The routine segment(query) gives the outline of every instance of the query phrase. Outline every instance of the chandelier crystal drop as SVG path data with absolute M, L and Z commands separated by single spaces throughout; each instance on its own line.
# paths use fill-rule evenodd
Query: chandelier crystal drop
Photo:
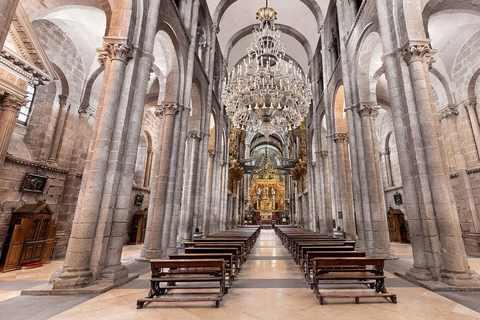
M 285 50 L 284 44 L 280 40 L 280 30 L 274 22 L 277 12 L 268 6 L 268 1 L 266 7 L 261 8 L 256 15 L 260 23 L 253 31 L 254 41 L 247 50 L 249 56 L 235 67 L 223 82 L 222 100 L 226 108 L 227 113 L 236 127 L 244 130 L 258 132 L 266 136 L 286 129 L 291 130 L 299 126 L 306 116 L 312 97 L 310 80 L 304 75 L 300 68 L 295 66 L 292 61 L 284 64 Z

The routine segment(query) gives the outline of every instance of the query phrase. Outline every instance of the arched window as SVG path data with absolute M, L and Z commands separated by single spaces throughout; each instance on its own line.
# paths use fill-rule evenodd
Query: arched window
M 31 112 L 31 107 L 32 107 L 35 94 L 35 89 L 34 85 L 29 84 L 26 89 L 27 93 L 25 99 L 27 102 L 25 105 L 20 108 L 20 111 L 17 119 L 17 123 L 24 125 L 26 125 Z

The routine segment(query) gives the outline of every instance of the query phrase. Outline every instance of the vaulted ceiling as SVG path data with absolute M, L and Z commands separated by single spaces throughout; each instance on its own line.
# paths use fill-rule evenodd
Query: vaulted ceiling
M 277 11 L 277 24 L 282 32 L 281 39 L 285 45 L 287 55 L 301 66 L 306 74 L 308 72 L 308 62 L 312 57 L 319 40 L 319 27 L 323 25 L 325 15 L 330 1 L 326 0 L 270 0 L 267 5 Z M 253 40 L 252 32 L 255 25 L 260 22 L 256 19 L 257 10 L 266 5 L 265 0 L 206 0 L 214 23 L 218 24 L 220 30 L 218 38 L 224 56 L 228 61 L 228 69 L 230 70 L 241 60 L 246 56 L 248 47 Z

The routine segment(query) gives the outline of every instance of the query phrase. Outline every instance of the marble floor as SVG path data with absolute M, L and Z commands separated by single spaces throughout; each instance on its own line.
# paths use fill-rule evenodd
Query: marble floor
M 139 273 L 140 277 L 118 288 L 96 296 L 91 295 L 77 296 L 20 296 L 21 291 L 47 282 L 52 274 L 62 265 L 62 261 L 55 261 L 41 268 L 0 274 L 0 319 L 16 320 L 33 319 L 168 319 L 286 319 L 413 319 L 480 319 L 480 292 L 452 293 L 435 293 L 414 285 L 393 275 L 394 271 L 409 269 L 412 261 L 411 246 L 403 244 L 392 244 L 393 250 L 400 260 L 388 261 L 386 266 L 387 274 L 386 286 L 389 291 L 397 294 L 398 304 L 394 304 L 382 298 L 366 300 L 357 305 L 350 299 L 345 301 L 341 299 L 329 300 L 321 306 L 288 253 L 272 230 L 262 230 L 260 237 L 230 291 L 224 298 L 219 308 L 215 310 L 213 302 L 148 304 L 140 310 L 136 310 L 136 299 L 146 296 L 148 291 L 149 265 L 145 262 L 134 261 L 142 246 L 126 246 L 121 259 L 131 272 Z M 469 258 L 471 269 L 480 271 L 480 258 Z

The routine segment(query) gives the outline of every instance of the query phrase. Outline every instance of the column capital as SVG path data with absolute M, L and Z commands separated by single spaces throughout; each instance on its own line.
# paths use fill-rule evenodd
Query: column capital
M 358 111 L 359 115 L 362 117 L 368 116 L 374 118 L 374 119 L 377 117 L 378 113 L 379 107 L 372 103 L 361 103 L 359 108 Z
M 208 152 L 208 157 L 212 158 L 215 157 L 215 156 L 217 152 L 213 149 L 209 149 Z
M 316 166 L 316 161 L 312 161 L 311 164 L 311 165 L 314 169 Z
M 474 109 L 476 108 L 477 102 L 476 98 L 468 98 L 470 99 L 466 99 L 463 104 L 467 109 L 471 108 Z
M 338 133 L 334 134 L 334 141 L 337 143 L 343 143 L 348 142 L 348 134 L 346 133 Z
M 162 118 L 166 116 L 174 116 L 182 110 L 183 110 L 183 106 L 182 106 L 177 103 L 162 103 L 161 105 L 157 105 L 156 108 L 155 115 L 160 118 Z
M 453 115 L 456 116 L 459 114 L 458 110 L 455 109 L 457 108 L 450 106 L 446 108 L 445 108 L 439 112 L 438 116 L 440 121 Z
M 16 111 L 14 112 L 18 112 L 22 106 L 26 103 L 25 99 L 15 95 L 8 93 L 4 93 L 3 98 L 1 101 L 0 106 L 3 109 L 10 109 Z
M 212 31 L 216 34 L 218 34 L 220 31 L 219 25 L 216 23 L 215 22 L 212 26 Z
M 322 150 L 321 153 L 322 157 L 327 157 L 328 155 L 328 150 Z
M 59 103 L 61 108 L 66 106 L 68 97 L 68 95 L 60 95 L 58 96 L 59 98 Z
M 413 43 L 409 42 L 403 47 L 402 53 L 407 64 L 411 64 L 411 63 L 419 61 L 427 63 L 430 67 L 435 61 L 432 56 L 436 54 L 436 50 L 432 49 L 429 41 L 421 41 L 423 42 Z
M 78 112 L 81 118 L 82 117 L 86 117 L 91 118 L 89 117 L 94 117 L 96 113 L 96 109 L 92 107 L 91 107 L 89 103 L 85 103 L 80 105 Z
M 194 139 L 201 140 L 203 137 L 204 136 L 203 133 L 196 131 L 188 131 L 187 136 L 187 138 L 192 140 Z
M 114 60 L 119 60 L 126 63 L 131 59 L 133 51 L 131 46 L 126 39 L 118 39 L 104 37 L 104 44 L 102 48 L 97 48 L 98 56 L 98 62 L 104 67 L 107 59 Z

